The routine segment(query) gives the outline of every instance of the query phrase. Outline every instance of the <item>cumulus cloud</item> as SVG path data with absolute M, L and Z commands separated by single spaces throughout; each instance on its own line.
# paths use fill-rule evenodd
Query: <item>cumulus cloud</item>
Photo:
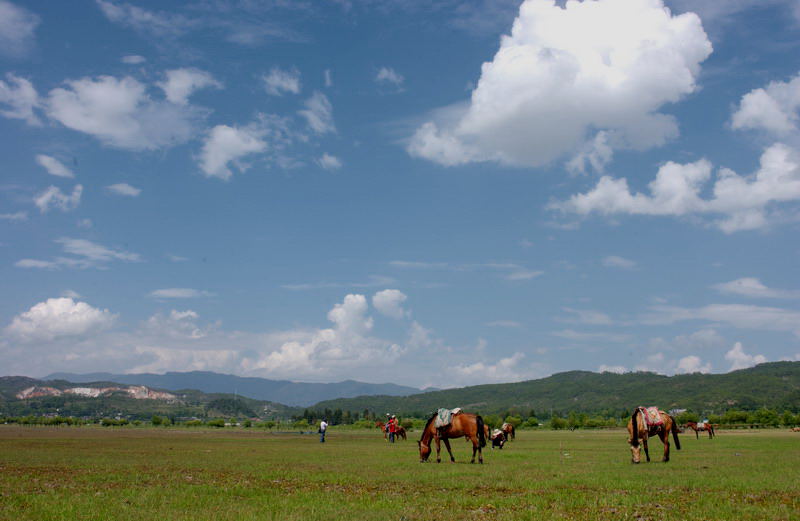
M 760 130 L 779 138 L 785 138 L 792 135 L 796 137 L 800 129 L 798 125 L 800 118 L 798 114 L 800 107 L 800 73 L 787 82 L 772 81 L 766 87 L 755 89 L 743 96 L 737 109 L 732 116 L 732 128 L 739 130 Z
M 521 370 L 520 364 L 525 356 L 523 353 L 517 352 L 509 357 L 501 358 L 494 364 L 482 362 L 478 362 L 471 364 L 459 364 L 454 367 L 455 372 L 464 380 L 468 381 L 473 378 L 480 378 L 480 381 L 503 382 L 519 381 L 528 377 L 528 372 Z
M 57 159 L 47 155 L 41 154 L 36 155 L 36 162 L 41 166 L 46 169 L 49 174 L 56 176 L 70 178 L 74 178 L 74 173 L 67 167 Z
M 152 291 L 149 295 L 150 297 L 158 299 L 176 299 L 197 298 L 211 296 L 214 294 L 204 290 L 199 290 L 191 288 L 166 288 L 164 289 L 159 289 Z
M 67 194 L 63 192 L 58 188 L 54 186 L 50 186 L 41 193 L 34 197 L 34 203 L 39 209 L 41 213 L 47 213 L 51 208 L 55 208 L 65 212 L 76 209 L 80 202 L 83 189 L 82 185 L 78 184 L 73 189 L 72 194 Z
M 305 109 L 300 110 L 299 113 L 307 122 L 308 126 L 317 134 L 324 134 L 337 131 L 336 130 L 333 118 L 333 111 L 332 106 L 327 96 L 316 90 L 313 95 L 304 102 Z
M 736 342 L 732 348 L 725 354 L 725 359 L 732 363 L 731 364 L 730 371 L 743 369 L 767 362 L 766 357 L 760 354 L 754 355 L 747 354 L 744 350 L 741 342 Z
M 166 71 L 165 75 L 165 79 L 157 84 L 164 92 L 167 100 L 174 104 L 183 105 L 187 105 L 189 97 L 196 91 L 205 88 L 214 88 L 219 89 L 223 88 L 223 84 L 212 77 L 211 73 L 194 68 L 182 68 Z
M 24 342 L 29 342 L 42 340 L 50 341 L 60 337 L 73 337 L 82 335 L 109 327 L 116 317 L 108 311 L 95 308 L 84 302 L 77 302 L 71 298 L 51 298 L 34 306 L 13 318 L 11 323 L 5 329 L 5 333 Z
M 40 105 L 38 94 L 32 83 L 28 80 L 17 76 L 11 73 L 6 73 L 6 81 L 0 80 L 0 107 L 4 106 L 0 111 L 0 115 L 7 118 L 24 120 L 31 125 L 40 125 L 41 122 L 33 110 Z
M 387 289 L 377 292 L 372 298 L 372 304 L 380 313 L 388 317 L 396 319 L 401 319 L 405 316 L 406 312 L 402 304 L 407 300 L 407 296 L 399 290 L 393 289 Z
M 109 76 L 65 81 L 65 86 L 51 90 L 47 100 L 47 112 L 50 117 L 67 127 L 93 136 L 105 144 L 117 148 L 135 150 L 151 150 L 182 143 L 190 138 L 197 121 L 204 114 L 199 109 L 151 99 L 144 84 L 129 76 L 118 78 Z
M 300 74 L 297 69 L 284 70 L 276 67 L 273 67 L 268 74 L 263 74 L 262 79 L 266 92 L 271 95 L 276 96 L 282 96 L 284 93 L 299 94 L 301 90 Z
M 676 372 L 680 374 L 703 373 L 707 373 L 711 372 L 711 367 L 710 363 L 704 363 L 701 358 L 695 355 L 690 355 L 680 359 L 677 364 Z
M 603 175 L 594 188 L 586 193 L 573 195 L 567 201 L 551 204 L 549 208 L 584 216 L 596 213 L 601 215 L 698 216 L 712 215 L 712 225 L 727 233 L 765 228 L 779 218 L 781 204 L 800 201 L 800 158 L 796 151 L 785 145 L 778 143 L 767 148 L 761 157 L 759 170 L 749 176 L 742 176 L 727 168 L 718 169 L 716 180 L 710 188 L 712 196 L 706 199 L 701 196 L 711 178 L 712 165 L 706 160 L 685 164 L 669 162 L 660 167 L 655 179 L 649 185 L 650 195 L 631 192 L 625 178 L 616 179 Z
M 746 296 L 756 298 L 800 298 L 800 291 L 796 290 L 786 290 L 770 288 L 762 284 L 758 278 L 749 277 L 745 277 L 728 282 L 717 284 L 712 287 L 722 293 Z
M 321 157 L 316 160 L 317 164 L 322 168 L 326 170 L 337 170 L 341 168 L 342 164 L 341 160 L 337 157 L 333 155 L 327 153 L 323 153 Z
M 343 367 L 368 366 L 372 364 L 388 363 L 396 359 L 402 352 L 402 348 L 395 344 L 369 335 L 374 321 L 367 315 L 368 309 L 367 299 L 363 295 L 351 294 L 346 296 L 342 302 L 335 305 L 328 314 L 328 319 L 335 325 L 331 328 L 317 330 L 305 333 L 304 338 L 293 339 L 282 343 L 279 348 L 257 361 L 250 362 L 250 367 L 278 375 L 304 374 L 309 375 L 329 373 Z
M 265 151 L 268 145 L 262 138 L 264 133 L 254 127 L 233 127 L 226 125 L 216 125 L 209 133 L 204 143 L 200 157 L 200 165 L 201 169 L 207 177 L 214 177 L 227 180 L 234 174 L 227 164 L 233 162 L 241 172 L 247 167 L 238 161 L 239 159 L 248 155 Z
M 605 163 L 612 149 L 626 148 L 643 149 L 662 144 L 679 133 L 674 118 L 659 111 L 665 105 L 677 102 L 695 90 L 701 63 L 710 55 L 712 48 L 698 17 L 691 12 L 673 17 L 660 0 L 605 0 L 567 3 L 563 9 L 555 0 L 525 0 L 509 34 L 503 37 L 493 60 L 483 65 L 480 78 L 468 104 L 458 116 L 447 121 L 429 121 L 422 125 L 411 139 L 408 149 L 411 154 L 447 165 L 454 165 L 474 161 L 492 161 L 521 166 L 539 166 L 568 155 L 583 154 L 588 162 Z M 595 155 L 586 152 L 587 144 L 594 142 Z
M 140 189 L 132 186 L 126 183 L 119 183 L 115 184 L 106 186 L 106 190 L 111 193 L 117 195 L 132 197 L 137 197 L 143 191 Z
M 0 54 L 13 58 L 21 58 L 28 54 L 35 43 L 35 31 L 40 22 L 39 16 L 24 8 L 5 0 L 0 0 Z
M 598 368 L 598 372 L 602 373 L 607 372 L 621 374 L 627 372 L 626 367 L 621 365 L 611 365 L 601 364 Z

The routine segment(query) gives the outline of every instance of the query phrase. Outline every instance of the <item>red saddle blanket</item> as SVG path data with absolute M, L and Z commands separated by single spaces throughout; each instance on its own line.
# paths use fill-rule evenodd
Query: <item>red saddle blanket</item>
M 652 406 L 654 407 L 639 407 L 639 409 L 642 413 L 646 424 L 648 428 L 662 425 L 664 423 L 659 410 L 658 407 Z

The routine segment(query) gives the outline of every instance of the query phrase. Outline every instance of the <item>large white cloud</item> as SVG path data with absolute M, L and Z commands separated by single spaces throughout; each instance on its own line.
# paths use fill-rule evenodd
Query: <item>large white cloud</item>
M 761 156 L 759 169 L 751 176 L 742 176 L 727 168 L 720 168 L 711 189 L 712 197 L 702 198 L 702 192 L 708 189 L 712 174 L 712 164 L 705 160 L 684 164 L 669 162 L 660 167 L 655 179 L 649 184 L 650 195 L 632 192 L 625 178 L 602 177 L 593 189 L 585 193 L 573 195 L 566 201 L 552 204 L 551 208 L 583 216 L 595 213 L 603 215 L 636 215 L 669 216 L 711 215 L 714 225 L 726 233 L 764 228 L 779 218 L 780 203 L 800 202 L 800 155 L 792 148 L 779 143 L 767 148 Z
M 491 62 L 483 63 L 480 78 L 467 107 L 458 116 L 447 121 L 430 121 L 420 127 L 407 148 L 411 154 L 448 165 L 491 160 L 513 165 L 540 166 L 569 154 L 585 153 L 586 145 L 602 132 L 602 145 L 607 148 L 646 148 L 660 144 L 679 133 L 674 118 L 658 111 L 666 104 L 676 102 L 694 91 L 701 63 L 710 55 L 712 48 L 698 17 L 691 12 L 673 17 L 660 0 L 627 0 L 567 1 L 563 9 L 555 0 L 525 0 L 510 34 L 502 38 L 500 48 Z M 594 155 L 597 167 L 608 160 L 609 152 Z
M 35 31 L 40 22 L 39 16 L 6 0 L 0 0 L 0 54 L 14 58 L 18 58 L 27 54 L 35 43 Z
M 108 311 L 95 308 L 84 302 L 77 302 L 71 298 L 52 298 L 35 305 L 28 310 L 14 317 L 10 325 L 5 328 L 5 333 L 25 342 L 41 340 L 53 340 L 60 337 L 78 336 L 109 327 L 116 317 Z
M 116 148 L 136 150 L 150 150 L 183 143 L 191 137 L 195 126 L 202 113 L 199 109 L 159 100 L 154 100 L 148 95 L 146 85 L 129 76 L 118 78 L 110 76 L 102 76 L 95 78 L 84 78 L 66 81 L 65 86 L 51 90 L 47 99 L 47 115 L 67 127 L 93 136 L 105 144 Z

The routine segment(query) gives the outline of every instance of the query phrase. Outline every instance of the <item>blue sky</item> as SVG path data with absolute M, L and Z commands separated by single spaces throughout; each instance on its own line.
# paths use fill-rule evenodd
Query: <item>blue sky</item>
M 305 381 L 357 380 L 441 387 L 536 378 L 564 370 L 723 372 L 767 361 L 800 359 L 800 292 L 798 230 L 800 217 L 800 5 L 790 0 L 631 0 L 491 2 L 358 1 L 306 2 L 212 0 L 197 3 L 132 1 L 27 2 L 0 0 L 0 279 L 0 373 L 42 376 L 55 371 L 152 372 L 202 370 Z

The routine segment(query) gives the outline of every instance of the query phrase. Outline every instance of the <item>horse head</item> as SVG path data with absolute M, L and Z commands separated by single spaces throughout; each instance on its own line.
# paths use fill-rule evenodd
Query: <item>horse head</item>
M 640 464 L 640 459 L 641 445 L 631 445 L 632 459 L 632 463 L 636 464 Z
M 418 440 L 418 445 L 420 456 L 420 462 L 423 463 L 427 461 L 431 453 L 431 447 L 427 444 L 422 442 L 422 440 Z

